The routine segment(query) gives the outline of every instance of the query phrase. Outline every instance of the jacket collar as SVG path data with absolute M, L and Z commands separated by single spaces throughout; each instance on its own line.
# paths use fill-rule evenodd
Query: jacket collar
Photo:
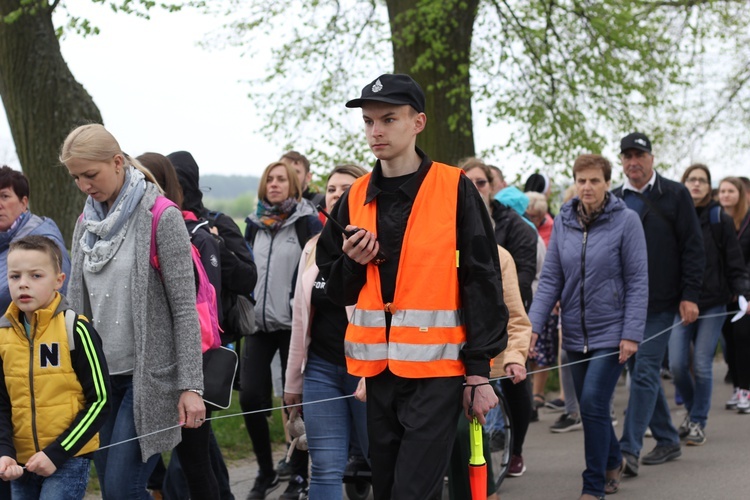
M 66 298 L 57 291 L 55 297 L 48 307 L 34 312 L 31 323 L 33 325 L 39 325 L 40 328 L 46 329 L 53 317 L 69 308 Z M 12 302 L 4 315 L 0 320 L 0 328 L 5 328 L 17 326 L 23 329 L 23 322 L 21 318 L 22 311 Z
M 580 201 L 577 196 L 564 204 L 560 211 L 559 217 L 560 215 L 566 225 L 572 226 L 580 228 L 577 217 L 577 206 Z M 607 220 L 613 216 L 613 213 L 623 210 L 626 206 L 624 202 L 618 197 L 611 193 L 602 213 L 597 219 L 597 221 Z
M 432 164 L 432 160 L 419 148 L 415 147 L 416 152 L 422 160 L 415 175 L 405 182 L 399 189 L 413 200 L 416 198 L 418 191 Z M 366 195 L 365 204 L 367 204 L 377 197 L 381 190 L 378 186 L 381 178 L 383 177 L 381 163 L 379 159 L 375 164 L 371 175 L 369 181 Z

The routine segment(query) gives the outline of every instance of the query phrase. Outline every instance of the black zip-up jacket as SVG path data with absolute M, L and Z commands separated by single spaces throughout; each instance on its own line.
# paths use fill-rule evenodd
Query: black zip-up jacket
M 706 207 L 697 207 L 696 209 L 701 225 L 705 248 L 706 258 L 706 264 L 703 276 L 703 286 L 698 306 L 701 311 L 707 308 L 729 303 L 732 296 L 743 295 L 750 299 L 750 280 L 743 256 L 739 241 L 736 236 L 733 219 L 721 210 L 720 215 L 719 229 L 715 232 L 710 220 L 710 213 L 713 207 L 719 204 L 713 200 Z M 717 243 L 716 238 L 721 238 Z
M 695 210 L 694 204 L 688 190 L 682 184 L 666 179 L 655 172 L 656 179 L 653 187 L 647 196 L 649 203 L 644 204 L 641 216 L 646 239 L 648 256 L 649 292 L 649 312 L 660 312 L 677 309 L 682 300 L 698 303 L 701 293 L 705 260 L 705 251 L 699 222 Z M 623 188 L 620 186 L 612 191 L 617 196 L 623 199 Z
M 526 311 L 530 308 L 532 297 L 532 283 L 536 275 L 536 265 L 538 233 L 511 208 L 494 199 L 490 201 L 491 216 L 495 224 L 494 233 L 497 244 L 505 248 L 512 256 L 516 266 L 521 295 Z
M 216 227 L 219 233 L 219 245 L 221 264 L 221 277 L 222 289 L 233 294 L 249 295 L 253 293 L 257 278 L 257 271 L 255 262 L 242 234 L 234 221 L 227 215 L 210 211 L 202 204 L 202 193 L 199 186 L 199 167 L 189 152 L 179 151 L 167 156 L 174 166 L 183 191 L 184 199 L 183 203 L 184 209 L 192 211 L 196 216 L 208 220 L 211 226 Z
M 745 216 L 740 227 L 740 231 L 736 233 L 737 238 L 738 238 L 747 271 L 750 273 L 750 209 L 745 215 Z
M 459 256 L 458 276 L 464 321 L 467 333 L 467 344 L 461 351 L 467 375 L 489 376 L 490 360 L 502 351 L 508 342 L 506 328 L 508 313 L 503 300 L 501 276 L 498 253 L 488 212 L 479 194 L 467 177 L 461 176 L 458 191 L 456 231 Z M 376 163 L 368 186 L 366 204 L 377 198 L 377 228 L 365 228 L 376 234 L 386 261 L 379 266 L 383 301 L 387 303 L 393 300 L 396 277 L 404 234 L 413 203 L 432 162 L 418 147 L 417 152 L 422 159 L 419 169 L 392 193 L 382 191 L 380 186 L 390 179 L 383 178 L 380 162 Z M 334 303 L 343 306 L 355 304 L 366 279 L 366 266 L 357 264 L 342 252 L 343 239 L 341 233 L 333 228 L 333 224 L 326 224 L 317 245 L 316 262 L 327 282 L 326 293 Z M 344 226 L 350 224 L 347 192 L 338 201 L 331 215 Z M 386 319 L 388 330 L 391 316 L 387 314 Z M 431 287 L 432 283 L 424 283 L 423 287 Z

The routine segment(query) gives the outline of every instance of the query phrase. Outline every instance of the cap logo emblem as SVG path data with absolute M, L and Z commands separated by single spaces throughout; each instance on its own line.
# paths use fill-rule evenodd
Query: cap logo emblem
M 375 83 L 374 83 L 372 87 L 372 91 L 373 93 L 377 93 L 381 91 L 383 88 L 383 86 L 379 79 L 377 79 Z
M 646 147 L 648 146 L 647 142 L 643 139 L 640 138 L 636 139 L 635 138 L 634 142 L 643 146 Z

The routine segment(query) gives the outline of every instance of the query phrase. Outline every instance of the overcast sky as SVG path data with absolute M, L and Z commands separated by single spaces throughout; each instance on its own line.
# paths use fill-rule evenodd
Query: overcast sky
M 252 103 L 247 97 L 247 80 L 260 62 L 240 57 L 239 49 L 206 50 L 195 45 L 210 29 L 221 24 L 219 20 L 189 12 L 169 14 L 155 11 L 151 21 L 113 12 L 87 0 L 68 0 L 68 6 L 77 14 L 86 16 L 103 31 L 100 35 L 86 38 L 71 34 L 61 41 L 62 53 L 75 77 L 92 96 L 102 114 L 105 126 L 114 134 L 123 149 L 133 156 L 151 150 L 164 154 L 183 149 L 192 151 L 203 173 L 244 174 L 260 174 L 265 166 L 279 156 L 278 147 L 256 132 L 259 126 Z M 0 161 L 18 164 L 4 111 L 0 107 Z

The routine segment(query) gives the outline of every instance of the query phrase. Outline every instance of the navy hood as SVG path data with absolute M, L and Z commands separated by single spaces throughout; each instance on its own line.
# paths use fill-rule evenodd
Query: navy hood
M 182 188 L 184 200 L 183 203 L 184 208 L 200 216 L 204 209 L 202 201 L 202 194 L 199 184 L 199 168 L 196 162 L 190 153 L 185 151 L 180 151 L 169 154 L 167 157 L 173 165 L 176 171 L 179 182 Z

